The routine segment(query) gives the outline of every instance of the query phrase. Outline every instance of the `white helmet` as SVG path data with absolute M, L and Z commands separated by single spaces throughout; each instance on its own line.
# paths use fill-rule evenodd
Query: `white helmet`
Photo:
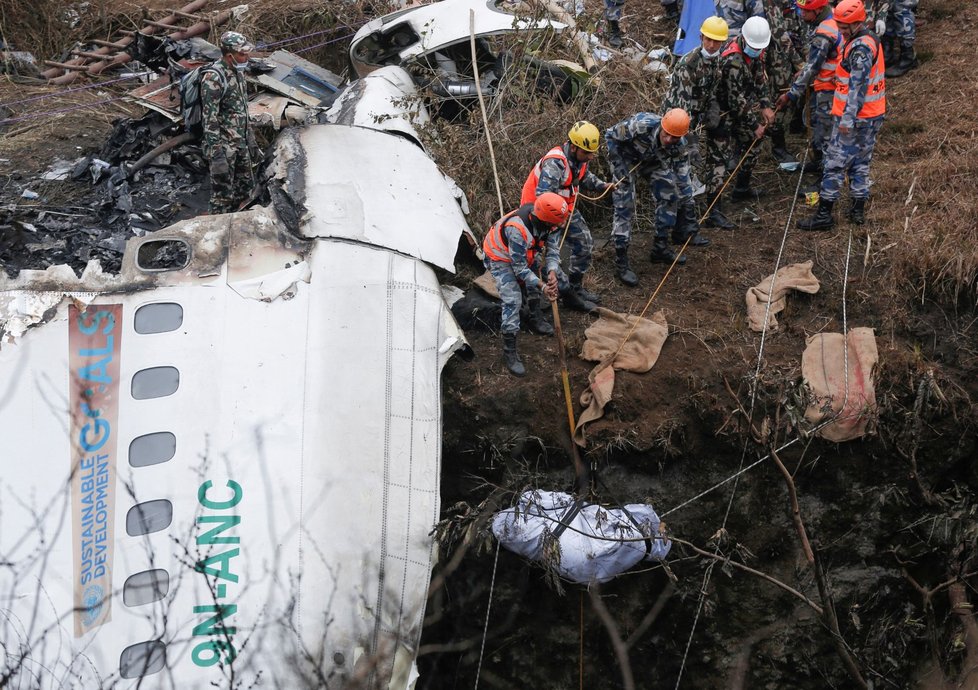
M 771 36 L 770 28 L 767 20 L 759 16 L 752 16 L 745 21 L 742 28 L 742 35 L 747 45 L 757 50 L 764 49 L 769 45 Z

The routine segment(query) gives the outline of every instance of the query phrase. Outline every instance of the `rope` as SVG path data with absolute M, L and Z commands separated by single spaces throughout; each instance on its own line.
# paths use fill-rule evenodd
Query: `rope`
M 295 54 L 301 54 L 308 51 L 335 43 L 344 40 L 356 35 L 352 33 L 347 35 L 334 39 L 327 41 L 294 51 L 291 51 Z
M 804 172 L 804 165 L 807 160 L 808 151 L 806 146 L 805 155 L 799 170 L 795 193 L 784 230 L 769 288 L 757 359 L 757 364 L 751 384 L 751 398 L 747 416 L 748 429 L 752 423 L 757 394 L 757 385 L 763 363 L 763 354 L 776 278 L 783 256 L 791 221 L 797 201 L 797 192 L 800 188 Z M 696 612 L 681 664 L 675 687 L 677 690 L 680 686 L 688 656 L 703 606 L 707 590 L 716 562 L 714 559 L 706 568 L 701 588 Z M 743 472 L 750 437 L 748 432 L 744 439 L 738 472 L 734 475 L 732 488 L 719 534 L 714 550 L 714 556 L 719 554 L 721 542 L 737 491 L 740 476 Z M 739 163 L 738 168 L 759 139 L 755 139 Z
M 302 35 L 292 37 L 269 43 L 260 42 L 256 44 L 256 48 L 262 50 L 272 47 L 282 45 L 298 42 L 303 39 L 315 36 L 332 33 L 342 29 L 352 29 L 347 25 L 339 25 L 331 28 Z
M 52 115 L 61 114 L 98 105 L 110 103 L 124 100 L 128 97 L 116 97 L 70 107 L 56 110 L 30 114 L 17 117 L 4 119 L 0 120 L 0 126 L 27 120 L 35 119 Z
M 495 555 L 488 600 L 486 617 L 476 674 L 475 683 L 475 690 L 478 690 L 485 645 L 486 641 L 490 614 L 493 595 L 495 578 L 496 576 L 500 543 L 497 539 L 497 546 Z

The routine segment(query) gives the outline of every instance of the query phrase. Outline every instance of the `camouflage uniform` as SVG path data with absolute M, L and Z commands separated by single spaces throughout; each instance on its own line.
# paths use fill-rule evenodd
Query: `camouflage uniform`
M 501 333 L 506 334 L 516 334 L 520 327 L 520 310 L 522 303 L 521 285 L 525 286 L 528 299 L 541 299 L 544 282 L 537 274 L 540 270 L 541 254 L 536 252 L 532 265 L 527 263 L 527 243 L 519 229 L 507 224 L 502 230 L 507 242 L 510 262 L 493 260 L 487 254 L 484 259 L 484 264 L 494 277 L 502 304 Z M 549 275 L 550 271 L 556 271 L 559 282 L 566 284 L 566 278 L 560 269 L 559 258 L 560 231 L 550 232 L 548 228 L 531 220 L 529 229 L 518 216 L 513 216 L 513 222 L 527 229 L 531 237 L 545 244 L 544 275 Z
M 728 171 L 751 145 L 755 138 L 755 131 L 762 121 L 758 109 L 772 106 L 762 59 L 752 59 L 740 52 L 732 52 L 722 58 L 720 66 L 721 74 L 717 87 L 716 95 L 721 114 L 718 126 L 707 130 L 706 151 L 706 162 L 708 178 L 705 182 L 709 199 L 715 198 L 722 186 Z M 746 157 L 741 165 L 740 172 L 748 178 L 757 162 L 756 145 Z M 738 37 L 741 47 L 743 39 Z
M 763 0 L 715 0 L 716 15 L 723 19 L 728 25 L 730 38 L 739 37 L 743 24 L 751 16 L 765 16 Z
M 860 118 L 856 116 L 864 104 L 874 57 L 870 49 L 858 43 L 851 51 L 848 58 L 850 70 L 849 93 L 844 111 L 835 123 L 825 157 L 824 171 L 821 184 L 821 198 L 832 203 L 839 199 L 845 176 L 849 177 L 850 193 L 853 199 L 867 199 L 872 182 L 869 176 L 869 169 L 878 133 L 884 119 L 883 115 L 872 118 Z M 849 127 L 849 134 L 844 134 L 839 131 L 840 126 Z
M 715 94 L 720 75 L 720 59 L 718 55 L 711 58 L 704 56 L 701 48 L 697 47 L 686 54 L 678 61 L 670 78 L 670 87 L 663 102 L 662 113 L 674 108 L 683 108 L 690 116 L 690 132 L 686 137 L 689 149 L 691 163 L 704 177 L 703 160 L 699 147 L 699 136 L 692 131 L 701 125 L 707 128 L 716 127 L 719 122 L 720 114 Z
M 251 155 L 249 149 L 249 128 L 245 79 L 222 59 L 204 71 L 201 80 L 200 91 L 203 132 L 202 148 L 205 159 L 211 161 L 222 154 L 226 157 L 229 170 L 227 175 L 212 175 L 211 183 L 210 214 L 236 211 L 252 191 L 254 184 Z
M 886 25 L 885 37 L 894 38 L 904 45 L 911 45 L 915 42 L 916 34 L 916 26 L 915 15 L 919 0 L 889 0 L 878 3 L 875 9 L 874 16 L 876 20 L 882 19 Z
M 808 58 L 802 69 L 798 72 L 788 91 L 790 99 L 797 103 L 809 89 L 826 60 L 834 57 L 841 51 L 843 43 L 841 37 L 838 44 L 833 43 L 828 37 L 818 34 L 814 30 L 822 21 L 831 16 L 832 9 L 827 6 L 820 11 L 812 27 L 809 37 Z M 831 113 L 834 95 L 833 90 L 809 91 L 812 96 L 810 111 L 812 136 L 811 147 L 818 159 L 825 154 L 834 123 Z
M 636 178 L 645 179 L 656 202 L 655 231 L 657 241 L 667 240 L 671 230 L 676 228 L 679 209 L 692 203 L 689 156 L 685 139 L 670 147 L 662 146 L 659 136 L 661 117 L 652 113 L 640 112 L 608 129 L 604 135 L 607 143 L 609 163 L 615 179 L 619 181 L 613 192 L 614 215 L 612 232 L 616 248 L 627 248 L 630 242 L 631 227 L 635 208 L 635 196 L 634 187 Z
M 593 249 L 593 238 L 586 222 L 575 204 L 566 238 L 570 248 L 570 253 L 568 273 L 571 277 L 582 276 L 590 268 Z M 555 158 L 548 158 L 542 164 L 538 183 L 535 192 L 535 198 L 546 192 L 560 193 L 562 181 L 568 177 L 562 160 Z M 601 180 L 588 170 L 580 185 L 580 191 L 593 194 L 603 191 L 607 183 Z M 573 179 L 577 178 L 583 163 L 577 160 L 570 152 L 570 143 L 564 143 L 563 151 L 570 165 Z
M 765 0 L 765 17 L 768 21 L 771 31 L 771 42 L 766 50 L 765 61 L 770 84 L 772 101 L 788 89 L 794 75 L 801 63 L 801 59 L 792 36 L 792 30 L 798 31 L 797 24 L 784 15 L 784 0 Z M 790 121 L 793 109 L 785 107 L 777 112 L 775 123 L 768 135 L 775 139 L 783 140 L 785 124 Z

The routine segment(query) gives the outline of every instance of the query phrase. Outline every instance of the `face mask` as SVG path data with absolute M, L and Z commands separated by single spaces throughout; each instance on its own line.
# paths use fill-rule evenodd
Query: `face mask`
M 709 52 L 704 48 L 701 47 L 701 53 L 703 57 L 708 60 L 714 58 L 719 55 L 720 51 L 721 50 L 717 50 L 713 52 Z
M 750 46 L 745 44 L 743 50 L 746 55 L 752 58 L 758 58 L 764 50 L 762 49 L 755 49 Z
M 247 71 L 249 63 L 247 61 L 243 63 L 235 63 L 234 68 L 240 73 Z

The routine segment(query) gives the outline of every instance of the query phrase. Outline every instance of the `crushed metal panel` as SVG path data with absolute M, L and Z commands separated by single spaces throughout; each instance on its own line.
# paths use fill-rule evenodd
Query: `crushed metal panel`
M 270 126 L 276 130 L 281 129 L 283 116 L 287 106 L 292 102 L 288 97 L 269 94 L 260 94 L 249 102 L 248 107 L 249 120 L 253 123 L 260 126 Z
M 350 85 L 336 100 L 326 115 L 327 122 L 400 133 L 409 137 L 421 146 L 422 142 L 417 130 L 430 122 L 430 117 L 424 104 L 418 95 L 416 85 L 407 71 L 397 66 L 387 66 L 373 72 Z
M 343 238 L 392 249 L 429 262 L 454 273 L 454 258 L 459 237 L 468 227 L 450 184 L 422 149 L 402 137 L 367 129 L 318 124 L 298 132 L 298 141 L 304 153 L 304 221 L 297 231 L 306 238 Z
M 474 12 L 474 29 L 476 37 L 532 29 L 552 28 L 560 31 L 567 27 L 563 23 L 546 19 L 534 20 L 517 16 L 495 8 L 492 0 L 444 0 L 440 2 L 406 9 L 372 20 L 358 30 L 351 41 L 350 60 L 361 77 L 379 66 L 389 64 L 403 64 L 413 58 L 470 38 L 470 11 Z

